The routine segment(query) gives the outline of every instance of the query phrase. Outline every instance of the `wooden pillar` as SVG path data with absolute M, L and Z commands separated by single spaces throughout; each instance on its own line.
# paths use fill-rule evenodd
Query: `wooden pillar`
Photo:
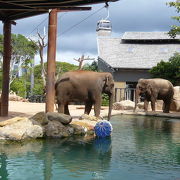
M 4 50 L 3 59 L 3 69 L 2 86 L 1 104 L 1 116 L 8 116 L 8 112 L 9 98 L 9 77 L 10 67 L 11 53 L 12 49 L 11 44 L 11 23 L 10 21 L 6 21 L 5 23 L 4 21 L 4 27 L 3 31 L 4 35 L 4 41 L 3 46 Z
M 54 110 L 55 92 L 55 87 L 54 89 L 55 81 L 55 77 L 56 63 L 55 65 L 56 59 L 56 47 L 57 29 L 57 11 L 58 10 L 54 9 L 50 11 L 49 16 L 48 36 L 48 44 L 47 61 L 47 74 L 46 91 L 46 112 L 53 112 Z

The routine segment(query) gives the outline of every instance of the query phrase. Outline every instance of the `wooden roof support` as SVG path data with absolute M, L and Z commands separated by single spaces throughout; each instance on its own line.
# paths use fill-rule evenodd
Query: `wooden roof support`
M 54 112 L 55 94 L 55 80 L 56 62 L 56 47 L 57 29 L 57 9 L 54 9 L 50 11 L 49 16 L 48 35 L 48 46 L 47 63 L 47 75 L 46 92 L 46 112 Z
M 4 41 L 3 45 L 4 49 L 3 60 L 3 76 L 2 87 L 1 104 L 1 112 L 0 110 L 1 116 L 8 116 L 8 108 L 9 102 L 8 104 L 9 98 L 9 75 L 10 67 L 11 53 L 12 49 L 11 44 L 11 21 L 8 21 L 4 22 Z

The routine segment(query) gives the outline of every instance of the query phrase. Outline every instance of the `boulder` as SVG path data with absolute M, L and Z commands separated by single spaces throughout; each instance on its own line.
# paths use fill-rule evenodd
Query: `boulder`
M 171 104 L 170 109 L 171 111 L 180 112 L 180 86 L 175 86 L 174 89 L 174 93 L 173 100 Z
M 54 121 L 50 121 L 45 127 L 45 135 L 48 137 L 55 137 L 62 138 L 71 136 L 76 135 L 85 135 L 87 132 L 88 131 L 87 128 L 81 125 L 74 123 L 66 125 L 63 125 L 61 122 L 53 120 Z
M 96 121 L 99 121 L 97 120 L 102 119 L 102 117 L 98 118 L 94 116 L 85 114 L 81 115 L 79 119 L 82 120 Z
M 174 94 L 173 98 L 176 100 L 180 100 L 180 86 L 175 86 L 174 89 Z
M 43 129 L 42 127 L 38 125 L 34 125 L 32 122 L 32 121 L 25 117 L 17 117 L 7 120 L 7 122 L 1 122 L 0 133 L 0 139 L 7 140 L 21 140 L 33 138 L 33 139 L 43 137 Z
M 39 112 L 30 118 L 33 122 L 34 124 L 36 122 L 43 126 L 47 124 L 48 124 L 48 120 L 47 116 L 45 112 Z
M 135 103 L 133 101 L 127 100 L 123 100 L 125 101 L 115 102 L 113 105 L 113 109 L 116 110 L 133 110 L 135 106 Z
M 170 107 L 170 111 L 180 112 L 180 100 L 173 100 Z
M 72 134 L 77 135 L 85 135 L 87 131 L 87 128 L 84 127 L 79 125 L 73 124 L 69 124 L 68 126 L 73 128 L 74 129 L 74 133 Z
M 50 121 L 45 127 L 45 135 L 48 137 L 59 137 L 57 138 L 72 136 L 74 132 L 74 128 L 72 127 L 66 126 L 61 123 L 61 122 L 53 120 L 54 121 Z
M 77 125 L 84 128 L 85 132 L 88 134 L 94 134 L 94 128 L 97 122 L 95 121 L 85 120 L 81 121 L 83 120 L 74 120 L 70 123 L 73 125 Z
M 72 120 L 72 117 L 69 115 L 68 115 L 61 113 L 51 112 L 49 112 L 46 114 L 49 121 L 54 121 L 52 120 L 57 121 L 58 121 L 63 124 L 65 125 L 69 124 Z

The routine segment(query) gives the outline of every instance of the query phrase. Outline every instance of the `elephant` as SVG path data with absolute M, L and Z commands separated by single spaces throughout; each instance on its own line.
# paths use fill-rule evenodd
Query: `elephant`
M 106 93 L 109 97 L 109 105 L 108 120 L 110 120 L 113 102 L 114 94 L 114 82 L 112 74 L 108 72 L 97 72 L 89 71 L 78 70 L 74 71 L 70 71 L 65 73 L 57 80 L 55 84 L 55 88 L 56 98 L 58 106 L 58 112 L 70 115 L 68 107 L 69 102 L 76 102 L 76 101 L 85 103 L 85 109 L 84 113 L 89 114 L 92 108 L 92 105 L 94 105 L 94 112 L 96 117 L 99 118 L 100 116 L 100 111 L 102 99 L 102 93 Z
M 152 111 L 155 111 L 155 103 L 157 99 L 159 100 L 163 100 L 164 103 L 163 108 L 163 112 L 165 113 L 169 113 L 171 101 L 173 100 L 174 91 L 173 86 L 171 82 L 165 79 L 157 78 L 153 78 L 155 79 L 139 79 L 136 87 L 135 100 L 135 105 L 134 112 L 136 109 L 139 97 L 140 96 L 144 96 L 144 110 L 147 111 L 148 107 L 149 101 L 151 101 L 151 105 Z

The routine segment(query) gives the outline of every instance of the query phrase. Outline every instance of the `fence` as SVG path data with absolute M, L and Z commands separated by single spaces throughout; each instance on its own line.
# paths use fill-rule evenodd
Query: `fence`
M 134 101 L 135 99 L 135 88 L 115 88 L 115 102 L 118 102 L 124 100 L 129 100 Z
M 42 103 L 45 102 L 45 96 L 43 95 L 32 95 L 27 98 L 29 101 L 30 102 L 38 103 Z

